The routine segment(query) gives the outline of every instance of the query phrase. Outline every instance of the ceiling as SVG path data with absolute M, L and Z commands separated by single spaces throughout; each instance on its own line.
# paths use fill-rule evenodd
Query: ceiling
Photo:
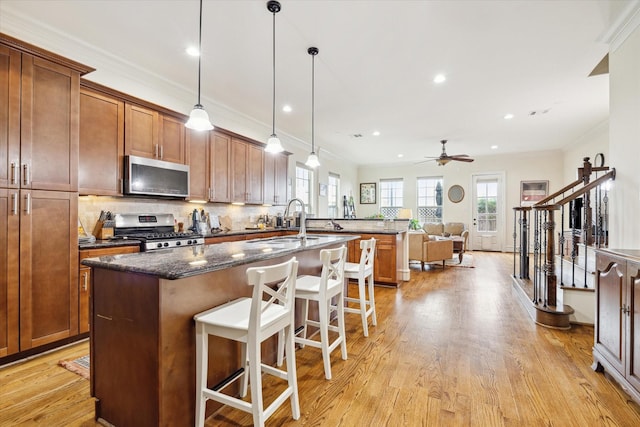
M 288 139 L 310 150 L 311 130 L 311 58 L 306 49 L 313 45 L 320 49 L 315 61 L 315 142 L 320 155 L 335 155 L 362 165 L 414 163 L 426 156 L 440 155 L 440 139 L 448 139 L 447 153 L 477 156 L 525 151 L 561 149 L 608 120 L 608 74 L 588 76 L 609 50 L 602 37 L 616 23 L 619 13 L 638 1 L 589 1 L 585 0 L 501 1 L 465 0 L 431 1 L 281 0 L 282 10 L 276 17 L 277 47 L 277 105 L 276 128 L 286 148 Z M 198 44 L 198 0 L 113 0 L 0 0 L 0 30 L 14 36 L 1 16 L 18 16 L 78 47 L 77 56 L 65 55 L 99 69 L 86 77 L 100 81 L 100 66 L 84 59 L 82 53 L 88 49 L 124 69 L 170 83 L 181 90 L 185 114 L 196 101 L 197 60 L 184 54 L 186 46 Z M 262 124 L 269 136 L 272 116 L 272 14 L 266 10 L 266 0 L 205 0 L 203 8 L 202 104 L 233 110 Z M 433 77 L 442 72 L 448 77 L 444 83 L 434 84 Z M 292 107 L 290 114 L 280 111 L 284 103 Z M 503 119 L 507 112 L 515 116 L 509 120 Z

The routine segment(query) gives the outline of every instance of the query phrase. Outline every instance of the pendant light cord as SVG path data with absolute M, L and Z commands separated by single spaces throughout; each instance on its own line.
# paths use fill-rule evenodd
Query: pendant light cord
M 312 109 L 312 122 L 311 126 L 312 132 L 312 153 L 316 154 L 315 153 L 314 142 L 314 137 L 315 133 L 314 128 L 315 118 L 314 120 L 315 100 L 315 54 L 312 54 Z
M 276 41 L 276 12 L 274 9 L 273 14 L 273 30 L 272 35 L 273 33 L 272 44 L 273 48 L 272 57 L 273 71 L 272 69 L 273 87 L 273 92 L 272 115 L 272 134 L 274 135 L 276 134 L 275 129 L 275 119 L 276 97 L 276 49 L 275 45 Z
M 202 33 L 202 18 L 203 0 L 200 0 L 199 23 L 199 45 L 198 50 L 199 48 L 198 61 L 198 100 L 197 104 L 201 107 L 201 63 L 202 53 L 201 49 Z

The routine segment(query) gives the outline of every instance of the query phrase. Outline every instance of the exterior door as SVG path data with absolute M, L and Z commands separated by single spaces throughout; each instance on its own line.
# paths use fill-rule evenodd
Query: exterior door
M 503 188 L 504 174 L 480 174 L 478 175 L 473 175 L 473 201 L 473 222 L 470 232 L 470 245 L 472 250 L 495 251 L 501 251 L 504 238 L 504 192 Z

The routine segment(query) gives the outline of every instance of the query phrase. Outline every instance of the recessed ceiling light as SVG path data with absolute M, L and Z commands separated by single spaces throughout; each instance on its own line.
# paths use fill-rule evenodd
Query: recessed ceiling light
M 380 134 L 380 132 L 379 131 L 375 131 L 371 134 L 374 136 L 379 136 Z
M 434 77 L 433 81 L 438 84 L 443 82 L 446 81 L 446 76 L 443 74 L 439 74 Z
M 504 119 L 509 120 L 514 118 L 514 115 L 510 113 L 506 114 L 505 113 Z
M 490 147 L 493 151 L 494 150 L 498 149 L 498 145 L 493 145 Z
M 191 46 L 186 49 L 186 53 L 191 56 L 197 57 L 199 56 L 199 52 L 198 48 L 194 46 Z
M 282 108 L 283 112 L 284 112 L 288 113 L 292 111 L 292 107 L 289 105 L 284 105 Z
M 401 158 L 405 155 L 401 154 L 398 154 L 397 157 L 399 158 Z

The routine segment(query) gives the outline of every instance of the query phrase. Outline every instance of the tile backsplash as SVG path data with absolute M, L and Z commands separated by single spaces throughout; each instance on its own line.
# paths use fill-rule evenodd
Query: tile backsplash
M 199 204 L 176 200 L 169 200 L 121 197 L 91 196 L 79 196 L 79 218 L 85 228 L 89 233 L 93 230 L 101 211 L 110 211 L 114 213 L 143 213 L 148 214 L 169 213 L 173 214 L 176 220 L 185 224 L 185 228 L 190 227 L 191 215 L 194 209 L 200 210 L 204 209 L 207 214 L 230 218 L 231 230 L 241 230 L 256 223 L 258 216 L 267 214 L 271 216 L 284 212 L 284 207 L 280 206 L 276 207 L 246 205 L 242 206 L 227 204 Z

